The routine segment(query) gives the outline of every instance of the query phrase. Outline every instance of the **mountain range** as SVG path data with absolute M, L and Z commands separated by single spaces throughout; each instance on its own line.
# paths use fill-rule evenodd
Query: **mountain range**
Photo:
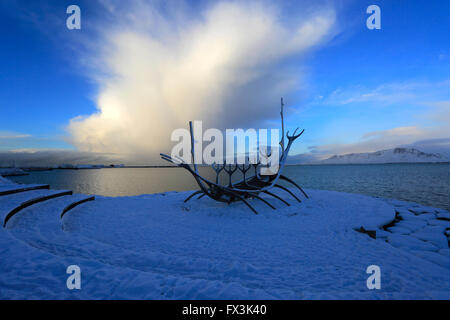
M 323 160 L 307 161 L 311 159 L 306 158 L 302 155 L 296 155 L 292 156 L 289 162 L 291 164 L 297 163 L 321 164 L 370 164 L 393 163 L 423 163 L 427 162 L 431 163 L 446 162 L 450 162 L 450 158 L 449 158 L 437 153 L 426 153 L 414 148 L 393 148 L 395 149 L 390 149 L 367 153 L 355 153 L 340 155 L 335 155 L 329 158 Z

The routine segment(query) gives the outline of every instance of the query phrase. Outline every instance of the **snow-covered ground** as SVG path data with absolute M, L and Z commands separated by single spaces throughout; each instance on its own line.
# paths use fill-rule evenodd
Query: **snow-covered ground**
M 3 176 L 13 176 L 24 175 L 29 174 L 19 168 L 0 168 L 0 178 Z
M 0 299 L 317 299 L 450 299 L 450 256 L 447 236 L 450 228 L 449 213 L 442 210 L 405 202 L 372 198 L 367 196 L 327 191 L 307 190 L 311 198 L 298 204 L 285 197 L 293 206 L 288 207 L 274 199 L 277 210 L 273 210 L 252 199 L 252 203 L 261 214 L 255 215 L 240 202 L 229 206 L 205 198 L 183 203 L 189 192 L 179 192 L 118 198 L 96 197 L 95 201 L 83 204 L 70 211 L 60 220 L 61 211 L 71 201 L 79 196 L 63 197 L 32 206 L 16 214 L 0 232 Z M 0 197 L 0 217 L 2 221 L 9 210 L 28 199 L 51 192 L 47 190 L 36 190 Z M 71 291 L 66 288 L 66 267 L 77 264 L 81 269 L 81 289 Z M 366 285 L 368 265 L 378 265 L 381 269 L 381 290 L 369 290 Z M 361 226 L 368 230 L 377 230 L 377 240 L 357 231 Z M 379 230 L 382 226 L 397 221 L 388 231 Z M 4 189 L 11 187 L 7 180 L 2 180 Z
M 0 186 L 5 186 L 13 184 L 13 182 L 6 178 L 4 178 L 1 174 L 0 176 Z

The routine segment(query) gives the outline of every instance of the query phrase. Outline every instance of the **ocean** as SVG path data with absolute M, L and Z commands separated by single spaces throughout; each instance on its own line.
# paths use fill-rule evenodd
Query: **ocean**
M 284 174 L 306 189 L 319 189 L 364 194 L 372 196 L 416 202 L 422 204 L 445 209 L 450 211 L 450 163 L 434 164 L 381 164 L 359 165 L 304 165 L 288 166 L 284 168 Z M 69 189 L 77 193 L 92 194 L 107 196 L 126 196 L 173 191 L 182 191 L 198 189 L 193 177 L 185 170 L 180 168 L 106 168 L 104 169 L 70 170 L 57 170 L 37 172 L 32 172 L 27 176 L 9 177 L 16 182 L 29 184 L 34 183 L 50 184 L 52 189 Z M 211 168 L 201 167 L 200 172 L 207 177 L 214 180 L 215 175 Z

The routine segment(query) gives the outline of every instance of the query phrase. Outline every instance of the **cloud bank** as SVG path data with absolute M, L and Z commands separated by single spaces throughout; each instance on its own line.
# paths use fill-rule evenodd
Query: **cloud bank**
M 70 134 L 70 141 L 79 151 L 128 155 L 131 161 L 155 156 L 161 151 L 167 152 L 171 147 L 170 134 L 176 128 L 186 128 L 189 120 L 203 120 L 204 127 L 227 128 L 259 126 L 267 119 L 278 117 L 278 98 L 299 89 L 302 77 L 298 63 L 292 64 L 290 58 L 295 57 L 295 61 L 332 36 L 335 14 L 332 8 L 296 13 L 296 21 L 285 22 L 280 10 L 272 5 L 249 2 L 219 2 L 205 8 L 195 14 L 185 8 L 172 8 L 170 15 L 154 6 L 137 1 L 127 9 L 112 1 L 103 1 L 115 24 L 110 27 L 103 25 L 95 54 L 88 57 L 99 70 L 90 75 L 97 82 L 100 89 L 96 102 L 98 110 L 93 114 L 72 119 L 67 129 Z
M 365 134 L 355 143 L 339 144 L 327 144 L 318 146 L 314 146 L 310 148 L 311 153 L 318 159 L 325 159 L 332 155 L 340 155 L 354 153 L 372 152 L 386 149 L 390 149 L 398 147 L 412 147 L 424 152 L 438 153 L 446 157 L 450 157 L 450 138 L 447 138 L 450 134 L 448 127 L 439 127 L 432 130 L 427 128 L 415 126 L 399 127 L 391 129 L 369 132 Z
M 117 156 L 112 154 L 103 154 L 86 152 L 82 152 L 71 150 L 64 150 L 52 149 L 48 150 L 44 149 L 18 149 L 16 150 L 0 151 L 0 167 L 47 167 L 58 166 L 64 164 L 71 164 L 75 165 L 82 164 L 103 164 L 107 165 L 112 164 L 121 164 L 123 159 L 117 158 Z

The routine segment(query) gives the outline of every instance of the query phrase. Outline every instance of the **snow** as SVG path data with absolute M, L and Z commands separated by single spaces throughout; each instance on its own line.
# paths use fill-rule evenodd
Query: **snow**
M 399 226 L 393 226 L 395 227 L 391 227 L 387 229 L 390 232 L 400 234 L 410 234 L 411 232 L 411 230 L 404 228 L 403 228 Z
M 405 217 L 404 219 L 397 223 L 396 222 L 396 227 L 406 229 L 410 230 L 408 231 L 410 232 L 405 232 L 408 234 L 414 231 L 421 229 L 427 225 L 428 224 L 424 221 L 410 220 L 405 220 Z M 433 220 L 429 222 L 431 223 L 437 220 Z
M 434 219 L 437 217 L 432 213 L 423 213 L 416 216 L 417 219 L 426 220 Z
M 379 239 L 386 239 L 390 234 L 391 236 L 391 233 L 383 230 L 376 230 L 376 238 Z
M 450 221 L 450 213 L 446 212 L 439 212 L 437 215 L 437 217 L 441 219 L 448 220 Z
M 292 204 L 289 208 L 275 199 L 271 200 L 278 210 L 272 210 L 256 200 L 250 200 L 260 214 L 255 215 L 241 203 L 228 205 L 205 198 L 183 203 L 190 192 L 171 192 L 160 194 L 111 198 L 97 196 L 95 201 L 85 203 L 68 212 L 61 221 L 60 213 L 69 203 L 81 199 L 83 195 L 67 196 L 31 206 L 12 217 L 6 228 L 0 230 L 0 299 L 450 299 L 450 271 L 448 248 L 444 248 L 441 240 L 447 227 L 428 224 L 436 219 L 419 219 L 414 215 L 399 222 L 409 222 L 414 228 L 404 228 L 411 235 L 400 235 L 381 228 L 394 221 L 396 211 L 417 207 L 417 204 L 393 201 L 354 194 L 314 190 L 306 190 L 310 197 L 299 204 L 279 193 L 286 200 Z M 37 190 L 0 197 L 0 217 L 2 221 L 10 209 L 27 199 L 56 191 Z M 370 290 L 366 288 L 367 267 L 374 264 L 381 267 L 382 290 Z M 80 266 L 82 279 L 81 290 L 68 290 L 66 268 L 74 264 Z M 377 240 L 354 230 L 361 228 L 377 231 Z M 425 235 L 425 242 L 413 235 Z
M 448 269 L 450 269 L 450 258 L 440 254 L 434 252 L 426 251 L 413 251 L 415 254 L 426 259 L 431 261 Z
M 9 186 L 14 184 L 13 182 L 8 179 L 3 177 L 0 174 L 0 186 Z
M 416 216 L 412 212 L 406 209 L 401 208 L 397 208 L 396 210 L 401 218 L 405 219 L 410 218 L 414 216 Z
M 26 172 L 19 168 L 0 168 L 0 177 L 3 176 L 11 176 L 24 175 L 28 174 Z
M 434 232 L 426 228 L 424 228 L 424 229 L 418 232 L 411 234 L 412 236 L 424 241 L 427 241 L 442 249 L 448 248 L 448 242 L 446 236 L 442 233 L 444 232 Z
M 400 248 L 406 248 L 412 250 L 434 251 L 438 251 L 438 247 L 430 243 L 423 241 L 421 241 L 417 239 L 407 235 L 395 234 L 393 234 L 388 237 L 388 241 L 392 246 Z

